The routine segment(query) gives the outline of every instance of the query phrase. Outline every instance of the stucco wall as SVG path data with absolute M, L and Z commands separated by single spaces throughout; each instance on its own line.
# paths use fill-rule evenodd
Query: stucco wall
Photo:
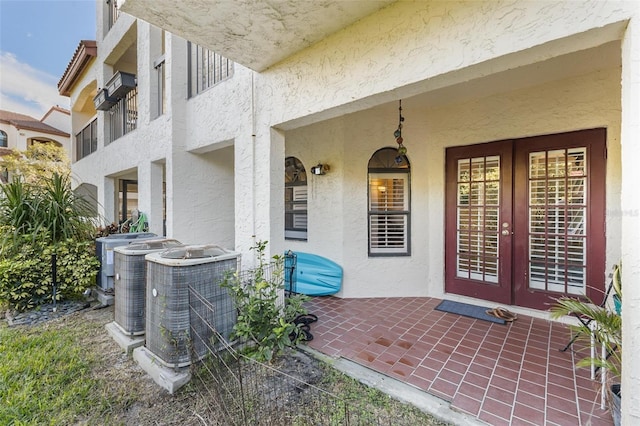
M 512 2 L 501 1 L 481 2 L 446 2 L 399 2 L 333 35 L 266 71 L 258 81 L 268 89 L 268 99 L 260 107 L 270 105 L 270 123 L 274 124 L 318 113 L 318 117 L 336 116 L 399 98 L 395 90 L 401 90 L 403 97 L 457 84 L 477 77 L 515 68 L 620 38 L 631 11 L 621 2 L 593 2 L 576 7 L 573 2 L 553 1 L 523 3 L 522 7 L 514 7 Z
M 71 133 L 71 119 L 70 114 L 64 113 L 57 110 L 53 110 L 45 119 L 43 122 L 57 129 L 67 133 Z
M 308 224 L 308 242 L 285 242 L 286 246 L 301 251 L 308 251 L 329 257 L 345 267 L 343 297 L 408 296 L 442 296 L 444 288 L 444 167 L 445 147 L 606 126 L 608 137 L 607 183 L 607 269 L 620 258 L 620 214 L 614 214 L 620 210 L 620 69 L 614 68 L 594 72 L 590 74 L 475 100 L 432 108 L 412 109 L 405 107 L 403 135 L 411 164 L 411 257 L 369 258 L 367 252 L 367 161 L 378 148 L 394 145 L 393 132 L 397 125 L 397 111 L 391 108 L 377 108 L 286 132 L 286 154 L 298 157 L 308 169 L 319 161 L 331 165 L 331 171 L 325 176 L 309 176 Z
M 5 123 L 0 123 L 0 130 L 4 131 L 7 135 L 7 147 L 15 149 L 26 149 L 19 146 L 18 136 L 18 132 L 16 128 L 12 125 Z

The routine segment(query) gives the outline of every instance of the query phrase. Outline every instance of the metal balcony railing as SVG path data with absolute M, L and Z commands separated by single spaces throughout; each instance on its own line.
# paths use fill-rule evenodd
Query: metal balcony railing
M 137 128 L 138 111 L 137 110 L 137 88 L 134 88 L 126 94 L 126 96 L 118 101 L 106 114 L 106 116 L 109 121 L 109 136 L 108 141 L 112 142 Z

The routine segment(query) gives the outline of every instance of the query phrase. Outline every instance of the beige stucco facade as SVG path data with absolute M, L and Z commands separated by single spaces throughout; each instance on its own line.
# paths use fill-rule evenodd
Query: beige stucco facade
M 204 46 L 236 60 L 232 77 L 193 97 L 187 97 L 186 39 L 208 42 L 207 27 L 189 24 L 188 16 L 207 2 L 199 1 L 176 17 L 175 2 L 127 0 L 121 8 L 166 29 L 163 52 L 158 47 L 159 28 L 125 14 L 107 31 L 104 4 L 98 1 L 98 57 L 93 71 L 100 89 L 116 69 L 136 72 L 138 87 L 138 128 L 105 145 L 105 113 L 98 112 L 99 143 L 97 151 L 74 164 L 73 170 L 79 181 L 95 185 L 106 220 L 114 220 L 118 179 L 137 179 L 139 208 L 149 215 L 151 232 L 163 233 L 163 217 L 166 213 L 166 235 L 188 243 L 216 243 L 242 252 L 244 265 L 251 265 L 253 239 L 269 240 L 271 254 L 288 249 L 319 254 L 335 261 L 345 268 L 341 297 L 444 296 L 445 148 L 601 127 L 607 130 L 606 195 L 606 268 L 623 259 L 625 292 L 623 311 L 624 339 L 623 417 L 627 425 L 640 420 L 640 320 L 640 287 L 632 285 L 640 279 L 640 197 L 636 197 L 640 155 L 640 5 L 634 1 L 523 2 L 379 2 L 382 8 L 280 58 L 277 47 L 264 47 L 269 57 L 253 60 L 250 52 L 241 55 L 226 41 Z M 403 134 L 411 166 L 411 256 L 370 258 L 367 249 L 367 162 L 376 149 L 393 145 L 400 98 L 405 119 Z M 308 241 L 284 240 L 284 157 L 299 157 L 307 170 L 318 163 L 331 165 L 328 174 L 308 177 Z M 154 112 L 154 60 L 163 53 L 165 62 L 166 110 L 158 117 Z M 91 76 L 77 90 L 93 87 Z M 217 6 L 233 8 L 234 1 Z
M 52 143 L 64 149 L 66 153 L 70 155 L 71 143 L 70 137 L 71 123 L 70 114 L 67 110 L 57 107 L 53 107 L 40 119 L 35 118 L 21 114 L 3 110 L 0 114 L 0 130 L 6 134 L 6 139 L 7 148 L 22 151 L 26 150 L 34 141 Z

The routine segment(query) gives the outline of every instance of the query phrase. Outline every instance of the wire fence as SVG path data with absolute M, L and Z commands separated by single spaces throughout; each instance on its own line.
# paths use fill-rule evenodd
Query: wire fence
M 222 318 L 237 318 L 238 313 L 230 297 L 210 301 L 195 289 L 190 288 L 191 343 L 195 362 L 191 365 L 192 385 L 196 386 L 200 409 L 198 415 L 203 423 L 214 425 L 294 425 L 298 426 L 315 425 L 382 425 L 415 424 L 415 419 L 403 421 L 369 405 L 347 400 L 320 387 L 330 367 L 302 352 L 293 350 L 267 364 L 259 362 L 244 355 L 243 350 L 249 343 L 236 340 L 229 341 L 229 323 Z M 266 264 L 260 276 L 274 276 L 278 267 L 282 272 L 282 265 Z M 255 270 L 241 273 L 240 280 L 246 285 L 251 285 Z M 287 268 L 293 267 L 292 263 L 287 263 Z M 204 357 L 202 348 L 206 348 Z M 285 274 L 292 271 L 286 269 Z

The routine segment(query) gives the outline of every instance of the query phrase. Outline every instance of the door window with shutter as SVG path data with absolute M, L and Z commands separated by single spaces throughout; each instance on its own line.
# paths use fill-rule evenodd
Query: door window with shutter
M 397 149 L 385 148 L 376 152 L 369 161 L 368 198 L 369 256 L 386 255 L 410 255 L 410 240 L 409 236 L 410 222 L 410 197 L 409 164 L 406 156 L 398 155 Z

